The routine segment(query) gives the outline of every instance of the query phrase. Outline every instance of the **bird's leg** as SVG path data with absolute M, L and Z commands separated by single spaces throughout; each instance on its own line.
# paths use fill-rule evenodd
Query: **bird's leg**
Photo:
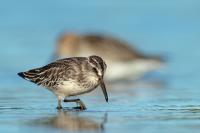
M 62 104 L 61 106 L 62 99 L 60 98 L 58 98 L 58 104 L 57 108 L 58 110 L 62 109 Z
M 65 99 L 62 101 L 67 102 L 76 102 L 78 106 L 79 105 L 80 105 L 80 109 L 83 110 L 87 109 L 86 108 L 85 104 L 79 99 Z
M 80 105 L 80 109 L 82 110 L 86 110 L 87 109 L 84 103 L 79 99 L 75 102 Z

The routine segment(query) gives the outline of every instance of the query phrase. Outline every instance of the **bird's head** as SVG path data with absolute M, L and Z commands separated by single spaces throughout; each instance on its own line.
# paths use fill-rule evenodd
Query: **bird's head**
M 64 57 L 75 56 L 76 52 L 77 52 L 78 46 L 79 42 L 78 44 L 79 36 L 77 35 L 72 33 L 69 33 L 65 34 L 58 39 L 56 47 L 56 51 L 55 52 L 56 56 L 60 57 Z
M 92 67 L 93 70 L 99 78 L 100 84 L 101 87 L 106 101 L 108 102 L 108 97 L 104 81 L 104 76 L 107 66 L 106 64 L 101 57 L 94 55 L 90 56 L 89 57 L 89 62 Z
M 92 67 L 94 72 L 101 78 L 103 79 L 105 72 L 107 68 L 107 65 L 106 64 L 101 57 L 94 55 L 90 56 L 89 57 L 89 63 L 90 63 Z

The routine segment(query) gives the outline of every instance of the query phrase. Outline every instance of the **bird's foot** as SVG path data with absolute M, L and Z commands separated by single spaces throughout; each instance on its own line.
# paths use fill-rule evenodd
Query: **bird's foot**
M 79 108 L 81 110 L 86 110 L 87 109 L 84 103 L 80 100 L 76 102 L 78 103 L 76 104 L 81 105 L 76 108 Z
M 76 107 L 74 107 L 74 109 L 79 110 L 86 110 L 87 108 L 86 107 L 78 106 Z
M 57 108 L 55 109 L 61 110 L 62 108 L 62 106 L 57 106 Z
M 75 109 L 86 110 L 86 107 L 84 103 L 79 99 L 65 99 L 62 101 L 67 102 L 76 102 L 78 106 L 76 107 L 75 108 Z

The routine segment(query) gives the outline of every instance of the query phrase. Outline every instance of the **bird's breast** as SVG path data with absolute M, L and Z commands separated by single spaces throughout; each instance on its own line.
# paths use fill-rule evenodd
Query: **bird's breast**
M 61 94 L 59 95 L 68 96 L 73 96 L 89 92 L 93 90 L 97 87 L 99 82 L 97 77 L 89 76 L 85 77 L 81 80 L 77 80 L 79 81 L 73 79 L 66 81 L 62 81 L 62 82 L 57 88 L 56 94 L 57 93 Z

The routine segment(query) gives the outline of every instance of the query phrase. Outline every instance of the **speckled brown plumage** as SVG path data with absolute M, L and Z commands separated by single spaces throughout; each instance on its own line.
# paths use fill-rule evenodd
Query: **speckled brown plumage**
M 91 56 L 89 57 L 76 57 L 61 59 L 42 67 L 34 69 L 24 72 L 18 73 L 19 76 L 36 84 L 47 88 L 55 94 L 56 94 L 59 100 L 60 100 L 64 97 L 66 97 L 78 95 L 89 92 L 95 89 L 99 84 L 102 86 L 102 83 L 104 85 L 103 78 L 106 69 L 106 65 L 105 63 L 100 57 L 96 56 Z M 107 93 L 106 91 L 104 86 L 103 85 L 104 88 L 102 88 L 105 95 L 105 96 L 107 102 Z

